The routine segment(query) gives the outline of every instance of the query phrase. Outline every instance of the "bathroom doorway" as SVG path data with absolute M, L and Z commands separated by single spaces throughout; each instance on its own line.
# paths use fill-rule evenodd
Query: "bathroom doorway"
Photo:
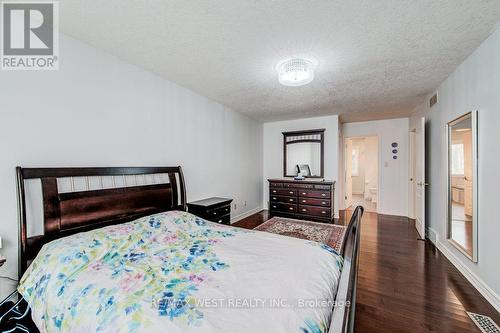
M 365 137 L 358 137 L 346 138 L 345 143 L 345 187 L 346 191 L 345 196 L 346 207 L 361 205 L 369 212 L 377 212 L 379 179 L 378 164 L 378 136 L 367 136 Z

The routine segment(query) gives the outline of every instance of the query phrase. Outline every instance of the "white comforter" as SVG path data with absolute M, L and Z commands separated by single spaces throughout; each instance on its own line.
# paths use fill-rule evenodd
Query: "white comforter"
M 331 248 L 317 243 L 273 234 L 224 226 L 206 221 L 184 212 L 168 212 L 142 218 L 130 223 L 107 227 L 56 240 L 44 246 L 24 276 L 18 289 L 31 306 L 33 319 L 41 332 L 231 332 L 315 332 L 326 332 L 330 321 L 342 260 Z

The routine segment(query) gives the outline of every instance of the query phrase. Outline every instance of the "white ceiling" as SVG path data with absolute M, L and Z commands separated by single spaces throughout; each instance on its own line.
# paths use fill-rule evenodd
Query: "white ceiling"
M 177 0 L 62 0 L 60 4 L 61 30 L 67 34 L 155 73 L 256 119 L 267 121 L 331 114 L 342 114 L 343 122 L 407 116 L 415 106 L 423 101 L 492 31 L 496 22 L 500 20 L 500 0 L 216 0 Z M 301 87 L 285 87 L 279 85 L 274 67 L 279 60 L 295 55 L 312 56 L 319 61 L 315 79 L 311 84 Z

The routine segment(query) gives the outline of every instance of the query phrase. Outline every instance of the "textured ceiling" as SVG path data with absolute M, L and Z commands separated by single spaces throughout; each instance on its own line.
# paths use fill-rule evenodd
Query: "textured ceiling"
M 256 119 L 267 121 L 340 113 L 344 122 L 405 116 L 444 80 L 492 31 L 496 22 L 500 20 L 500 0 L 490 0 L 258 0 L 178 1 L 156 0 L 62 0 L 60 4 L 61 30 L 67 34 L 155 73 Z M 312 56 L 319 61 L 315 79 L 311 84 L 301 87 L 285 87 L 279 85 L 274 67 L 279 60 L 295 55 Z

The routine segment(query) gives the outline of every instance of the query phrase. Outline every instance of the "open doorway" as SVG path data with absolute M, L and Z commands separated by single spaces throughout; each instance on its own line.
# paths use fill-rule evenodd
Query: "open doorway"
M 379 176 L 378 163 L 378 136 L 367 136 L 365 137 L 360 137 L 346 138 L 345 143 L 345 195 L 346 207 L 361 205 L 369 212 L 377 212 L 378 196 L 378 180 Z

